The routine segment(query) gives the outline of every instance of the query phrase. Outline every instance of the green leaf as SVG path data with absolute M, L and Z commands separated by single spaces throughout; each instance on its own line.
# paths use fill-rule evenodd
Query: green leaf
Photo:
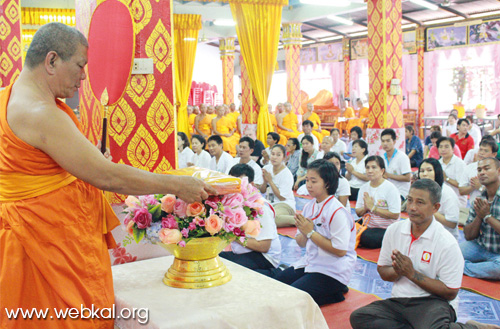
M 158 204 L 150 209 L 149 211 L 152 215 L 153 219 L 153 221 L 159 221 L 157 220 L 161 219 L 161 212 L 162 214 L 161 208 L 161 204 Z
M 146 229 L 138 229 L 136 225 L 134 225 L 133 230 L 133 234 L 134 240 L 138 243 L 143 239 L 145 235 Z

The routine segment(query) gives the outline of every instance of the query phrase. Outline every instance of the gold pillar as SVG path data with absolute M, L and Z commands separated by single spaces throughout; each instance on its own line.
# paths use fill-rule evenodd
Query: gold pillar
M 397 145 L 404 149 L 404 134 L 401 87 L 391 89 L 391 83 L 395 79 L 401 81 L 402 75 L 402 31 L 401 27 L 402 9 L 401 0 L 368 0 L 367 8 L 368 20 L 369 84 L 370 88 L 369 95 L 370 110 L 367 134 L 367 139 L 373 138 L 380 135 L 381 130 L 392 127 L 397 133 Z M 371 146 L 378 152 L 380 147 L 376 144 Z
M 287 87 L 287 99 L 289 103 L 291 103 L 293 111 L 297 114 L 302 114 L 301 106 L 300 87 L 300 55 L 302 34 L 301 33 L 301 23 L 287 23 L 283 25 L 283 30 L 282 43 L 283 41 L 286 57 Z
M 235 45 L 234 47 L 235 40 L 234 36 L 229 38 L 223 38 L 219 39 L 219 43 L 220 57 L 222 61 L 223 77 L 223 102 L 228 105 L 234 102 L 234 89 L 233 85 L 234 69 L 234 59 Z
M 418 67 L 418 120 L 418 132 L 420 138 L 424 138 L 424 130 L 422 129 L 424 126 L 424 61 L 425 39 L 425 28 L 417 28 L 417 45 Z

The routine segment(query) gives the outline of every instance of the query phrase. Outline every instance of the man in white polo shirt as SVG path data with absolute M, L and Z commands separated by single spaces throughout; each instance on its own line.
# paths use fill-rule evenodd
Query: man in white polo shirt
M 456 239 L 438 222 L 434 218 L 434 214 L 440 209 L 441 187 L 435 182 L 428 179 L 419 179 L 411 187 L 407 200 L 409 219 L 392 224 L 385 234 L 378 262 L 378 272 L 384 281 L 394 282 L 391 298 L 374 302 L 353 312 L 350 318 L 353 329 L 369 328 L 373 329 L 414 328 L 468 328 L 472 329 L 487 328 L 500 328 L 471 321 L 466 324 L 456 323 L 456 315 L 454 302 L 462 282 L 464 261 Z
M 402 201 L 406 200 L 410 188 L 411 174 L 411 169 L 410 160 L 404 151 L 399 151 L 395 149 L 396 133 L 394 130 L 389 128 L 382 131 L 381 137 L 382 147 L 385 152 L 383 157 L 385 162 L 386 169 L 384 177 L 398 188 Z
M 333 145 L 330 151 L 338 153 L 342 158 L 345 151 L 346 152 L 347 147 L 345 143 L 345 142 L 340 139 L 340 130 L 337 128 L 333 128 L 330 133 L 330 135 L 333 139 Z
M 262 170 L 258 164 L 250 157 L 254 149 L 255 144 L 253 139 L 247 136 L 240 138 L 239 145 L 239 153 L 240 157 L 237 157 L 233 159 L 232 163 L 228 166 L 226 170 L 226 174 L 229 174 L 231 168 L 236 164 L 241 163 L 248 164 L 254 171 L 255 176 L 254 177 L 254 184 L 258 189 L 263 182 Z
M 210 153 L 212 157 L 210 161 L 209 169 L 223 173 L 225 173 L 229 166 L 232 165 L 233 157 L 228 153 L 223 150 L 223 142 L 222 138 L 218 135 L 213 135 L 208 138 L 208 148 Z

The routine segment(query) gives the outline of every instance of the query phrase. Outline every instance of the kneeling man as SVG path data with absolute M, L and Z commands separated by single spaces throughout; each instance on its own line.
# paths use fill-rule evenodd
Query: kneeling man
M 494 325 L 487 325 L 471 321 L 466 324 L 456 323 L 456 306 L 455 299 L 462 282 L 464 261 L 456 239 L 438 222 L 434 219 L 434 214 L 440 209 L 441 189 L 437 183 L 428 179 L 421 179 L 412 184 L 407 200 L 408 220 L 397 222 L 388 227 L 384 237 L 378 263 L 378 272 L 383 280 L 393 282 L 392 298 L 374 302 L 353 312 L 349 320 L 353 328 L 387 329 L 406 328 L 424 329 L 433 328 L 466 328 L 474 329 L 491 328 L 500 328 Z

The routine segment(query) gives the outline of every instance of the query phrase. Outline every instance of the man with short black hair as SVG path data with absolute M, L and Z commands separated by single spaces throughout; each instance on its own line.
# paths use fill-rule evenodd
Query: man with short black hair
M 314 148 L 315 150 L 319 150 L 319 141 L 318 139 L 312 132 L 314 126 L 313 122 L 309 120 L 305 120 L 302 124 L 302 129 L 303 133 L 302 133 L 297 137 L 300 143 L 302 143 L 302 141 L 303 137 L 307 135 L 312 137 L 314 142 Z
M 457 304 L 455 300 L 462 282 L 464 261 L 457 242 L 453 235 L 434 219 L 434 214 L 440 209 L 441 188 L 435 181 L 427 179 L 419 179 L 411 186 L 407 201 L 408 220 L 398 222 L 389 226 L 384 237 L 377 269 L 383 281 L 394 282 L 391 298 L 374 302 L 353 312 L 350 317 L 351 324 L 354 329 L 435 328 L 467 329 L 500 328 L 499 326 L 487 325 L 470 320 L 467 324 L 455 323 Z
M 476 198 L 470 210 L 468 219 L 464 228 L 464 234 L 467 241 L 460 244 L 465 263 L 464 272 L 468 276 L 487 279 L 500 280 L 500 161 L 492 156 L 479 161 L 477 167 L 479 181 L 485 188 L 480 197 Z
M 209 168 L 212 170 L 220 172 L 224 174 L 230 165 L 231 165 L 234 158 L 228 153 L 223 150 L 223 141 L 220 135 L 213 135 L 208 138 L 208 142 L 207 144 L 209 152 L 212 157 L 210 161 Z
M 226 174 L 228 174 L 233 166 L 240 163 L 248 164 L 254 171 L 255 176 L 254 180 L 254 184 L 258 189 L 263 182 L 262 170 L 260 166 L 251 158 L 251 155 L 254 150 L 254 146 L 255 144 L 253 139 L 247 136 L 240 138 L 239 145 L 239 157 L 234 158 L 231 165 L 230 164 L 226 170 Z
M 411 175 L 411 169 L 410 160 L 407 155 L 403 152 L 398 151 L 395 147 L 396 137 L 396 132 L 392 129 L 389 128 L 382 131 L 381 137 L 382 147 L 385 152 L 383 157 L 386 165 L 386 169 L 384 177 L 398 188 L 401 196 L 402 202 L 406 199 L 410 187 Z
M 457 123 L 457 132 L 450 135 L 450 137 L 454 139 L 455 143 L 460 149 L 462 157 L 462 161 L 465 157 L 465 156 L 469 150 L 474 149 L 474 141 L 468 132 L 469 130 L 469 122 L 465 119 L 459 119 Z

